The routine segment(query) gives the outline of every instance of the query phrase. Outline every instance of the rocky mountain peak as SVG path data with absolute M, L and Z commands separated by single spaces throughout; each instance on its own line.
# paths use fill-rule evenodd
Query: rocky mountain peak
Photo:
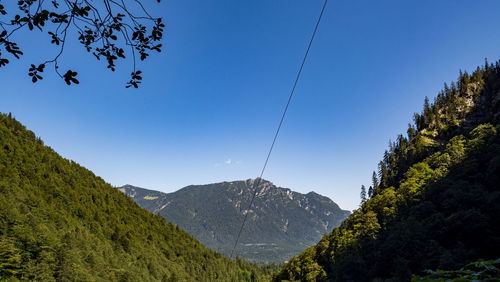
M 174 223 L 214 250 L 229 254 L 244 216 L 248 214 L 249 216 L 240 240 L 241 244 L 238 256 L 257 262 L 282 262 L 297 253 L 320 240 L 322 235 L 330 231 L 341 223 L 351 212 L 342 210 L 330 199 L 315 193 L 302 194 L 287 188 L 278 187 L 270 181 L 262 179 L 259 184 L 256 197 L 251 208 L 248 208 L 255 189 L 254 184 L 259 179 L 246 179 L 248 180 L 216 183 L 205 185 L 192 185 L 181 189 L 173 193 L 164 193 L 131 186 L 119 187 L 120 191 L 132 196 L 137 203 L 148 210 L 161 215 L 169 221 Z

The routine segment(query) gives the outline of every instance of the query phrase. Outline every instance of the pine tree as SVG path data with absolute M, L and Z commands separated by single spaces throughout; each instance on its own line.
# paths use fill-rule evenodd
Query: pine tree
M 362 203 L 366 202 L 367 198 L 366 189 L 364 185 L 362 185 L 361 188 L 360 196 L 361 200 L 361 204 L 364 204 Z
M 0 280 L 8 279 L 8 278 L 16 275 L 20 272 L 22 268 L 21 261 L 21 256 L 18 251 L 14 246 L 12 242 L 9 242 L 4 239 L 0 242 Z
M 430 108 L 430 104 L 429 99 L 426 95 L 424 99 L 424 104 L 423 108 L 424 112 L 424 115 L 428 112 Z
M 373 191 L 373 195 L 375 195 L 377 191 L 379 184 L 376 172 L 374 171 L 372 175 L 372 181 Z
M 370 186 L 368 190 L 368 198 L 371 198 L 373 195 L 373 186 Z
M 429 99 L 426 95 L 424 101 L 423 114 L 425 126 L 429 124 L 431 120 L 430 111 L 430 104 Z
M 419 115 L 421 114 L 415 113 L 414 112 L 413 120 L 414 118 L 414 122 L 416 126 L 417 130 L 418 131 L 422 130 L 425 126 L 423 123 L 423 116 Z
M 407 129 L 408 140 L 412 140 L 416 135 L 416 131 L 412 124 L 410 123 L 408 123 L 408 131 Z

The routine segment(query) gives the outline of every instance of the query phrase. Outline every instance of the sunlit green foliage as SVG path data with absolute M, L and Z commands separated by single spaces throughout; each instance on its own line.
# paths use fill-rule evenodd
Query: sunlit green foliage
M 409 124 L 407 138 L 400 134 L 395 142 L 391 142 L 379 166 L 379 173 L 373 175 L 373 192 L 370 198 L 344 222 L 321 240 L 318 244 L 290 261 L 281 271 L 275 274 L 274 280 L 359 281 L 383 280 L 398 281 L 409 281 L 412 274 L 421 274 L 427 269 L 441 269 L 448 270 L 459 269 L 471 261 L 479 259 L 496 259 L 500 254 L 500 166 L 500 63 L 494 66 L 487 64 L 471 74 L 461 73 L 458 82 L 444 87 L 432 104 L 426 99 L 422 113 L 415 115 L 415 125 Z M 316 265 L 315 271 L 308 271 L 311 265 Z M 447 271 L 436 271 L 439 275 Z
M 175 225 L 166 223 L 161 216 L 151 214 L 137 205 L 129 198 L 77 163 L 62 158 L 51 149 L 43 145 L 42 141 L 9 115 L 0 115 L 0 279 L 47 281 L 186 281 L 198 280 L 248 281 L 265 277 L 267 270 L 240 260 L 232 260 L 208 249 Z

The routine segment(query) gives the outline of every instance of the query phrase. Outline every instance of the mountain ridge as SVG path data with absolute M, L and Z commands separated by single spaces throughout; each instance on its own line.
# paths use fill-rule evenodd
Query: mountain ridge
M 132 197 L 139 205 L 154 213 L 158 213 L 168 220 L 178 225 L 206 245 L 225 254 L 229 254 L 244 216 L 251 212 L 237 248 L 241 257 L 258 263 L 281 262 L 311 245 L 315 244 L 323 234 L 338 226 L 341 222 L 350 212 L 343 210 L 332 200 L 313 191 L 304 194 L 280 187 L 267 180 L 262 180 L 259 186 L 252 209 L 247 210 L 253 191 L 254 178 L 245 180 L 231 181 L 201 185 L 190 185 L 171 193 L 166 193 L 128 185 L 116 187 L 121 191 Z M 252 250 L 251 246 L 259 246 Z

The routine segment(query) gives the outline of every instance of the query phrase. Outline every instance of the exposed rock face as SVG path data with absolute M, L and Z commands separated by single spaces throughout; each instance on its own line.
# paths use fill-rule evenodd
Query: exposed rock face
M 282 262 L 319 241 L 324 233 L 329 232 L 346 218 L 351 212 L 340 209 L 338 205 L 328 198 L 313 192 L 306 194 L 298 193 L 286 188 L 278 187 L 266 180 L 261 180 L 252 209 L 248 209 L 254 191 L 253 187 L 255 178 L 244 181 L 225 182 L 205 185 L 193 185 L 168 194 L 127 185 L 119 188 L 123 192 L 132 197 L 138 204 L 152 212 L 158 213 L 168 220 L 178 225 L 206 245 L 215 250 L 229 254 L 234 243 L 244 216 L 248 213 L 247 222 L 241 236 L 237 251 L 237 255 L 256 262 Z

